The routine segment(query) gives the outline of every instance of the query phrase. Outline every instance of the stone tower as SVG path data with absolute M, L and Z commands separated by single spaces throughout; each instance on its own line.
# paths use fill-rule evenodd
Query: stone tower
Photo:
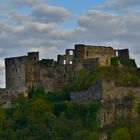
M 86 59 L 98 58 L 99 60 L 100 65 L 103 66 L 109 66 L 110 64 L 110 58 L 116 56 L 116 52 L 112 47 L 100 46 L 88 45 L 80 44 L 76 44 L 75 47 L 75 61 L 78 61 Z
M 6 89 L 21 91 L 25 91 L 29 89 L 29 88 L 38 84 L 39 82 L 39 52 L 29 52 L 27 56 L 22 56 L 18 57 L 8 58 L 5 59 L 6 79 Z

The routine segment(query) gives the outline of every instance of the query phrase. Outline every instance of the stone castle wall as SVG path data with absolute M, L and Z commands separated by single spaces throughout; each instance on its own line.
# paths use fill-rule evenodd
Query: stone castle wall
M 97 83 L 93 85 L 86 90 L 84 91 L 72 92 L 71 95 L 71 100 L 73 101 L 79 102 L 83 103 L 81 102 L 96 101 L 101 101 L 102 99 L 102 87 L 101 83 Z
M 58 65 L 51 67 L 44 65 L 40 65 L 40 78 L 41 84 L 44 88 L 46 92 L 54 90 L 57 90 L 69 83 L 73 81 L 74 76 L 73 65 Z
M 6 88 L 9 89 L 19 89 L 25 86 L 25 67 L 27 59 L 27 58 L 28 57 L 25 56 L 21 57 L 9 58 L 5 59 L 6 77 Z
M 122 100 L 124 96 L 131 95 L 132 95 L 140 100 L 140 87 L 129 87 L 131 86 L 127 87 L 128 86 L 124 87 L 116 86 L 114 82 L 115 81 L 110 81 L 108 82 L 103 82 L 102 85 L 103 91 L 103 95 L 102 99 L 106 101 L 109 100 L 111 100 L 116 99 L 121 101 Z
M 11 89 L 18 90 L 25 89 L 26 87 L 27 91 L 30 87 L 43 86 L 45 90 L 45 91 L 54 90 L 58 89 L 65 85 L 69 83 L 74 79 L 76 72 L 83 68 L 89 69 L 89 68 L 93 67 L 98 64 L 102 66 L 109 66 L 110 64 L 110 58 L 116 56 L 116 51 L 117 51 L 119 56 L 122 56 L 129 57 L 129 50 L 127 49 L 120 50 L 115 50 L 111 47 L 101 46 L 97 46 L 80 44 L 76 44 L 74 49 L 66 49 L 65 54 L 63 55 L 58 55 L 58 58 L 56 62 L 52 59 L 44 59 L 40 61 L 39 60 L 39 53 L 37 52 L 29 52 L 27 56 L 16 57 L 12 58 L 6 58 L 5 60 L 6 72 L 6 89 Z M 108 94 L 110 93 L 107 90 Z M 109 95 L 112 96 L 113 94 Z
M 31 87 L 35 85 L 39 82 L 39 53 L 37 52 L 31 52 L 30 54 L 29 52 L 27 56 L 15 57 L 11 58 L 7 58 L 5 59 L 6 75 L 6 89 L 13 90 L 20 90 Z
M 110 58 L 116 56 L 116 51 L 112 47 L 100 46 L 87 45 L 81 44 L 77 44 L 76 46 L 75 44 L 75 49 L 66 49 L 65 54 L 63 55 L 58 55 L 58 58 L 56 62 L 52 59 L 44 59 L 40 61 L 39 60 L 39 53 L 37 52 L 31 52 L 26 56 L 17 57 L 11 58 L 6 58 L 5 60 L 6 72 L 6 89 L 11 89 L 20 90 L 26 88 L 28 89 L 33 86 L 43 86 L 45 89 L 45 91 L 54 90 L 58 89 L 65 85 L 69 83 L 74 79 L 75 75 L 75 73 L 81 69 L 81 68 L 85 68 L 88 69 L 98 64 L 102 66 L 109 66 L 110 64 Z M 119 56 L 125 56 L 129 57 L 129 52 L 128 48 L 123 50 L 117 50 Z
M 82 68 L 84 68 L 88 69 L 98 64 L 102 66 L 109 66 L 110 64 L 110 58 L 116 56 L 116 51 L 112 47 L 100 46 L 87 45 L 81 44 L 77 44 L 76 46 L 75 44 L 75 49 L 68 49 L 66 50 L 64 55 L 58 55 L 58 58 L 56 62 L 52 59 L 44 59 L 40 61 L 39 60 L 39 53 L 37 52 L 30 52 L 25 56 L 11 58 L 7 58 L 5 59 L 6 71 L 6 89 L 20 90 L 25 88 L 28 90 L 30 87 L 43 86 L 46 92 L 50 90 L 56 90 L 67 84 L 71 83 L 75 76 L 77 72 L 78 71 Z M 129 51 L 125 50 L 119 50 L 119 56 L 122 55 L 128 56 L 129 55 Z
M 81 44 L 77 44 L 74 49 L 67 49 L 64 55 L 58 55 L 56 62 L 52 59 L 44 59 L 39 62 L 39 52 L 31 52 L 26 56 L 17 57 L 11 58 L 5 58 L 6 74 L 6 89 L 0 89 L 0 104 L 6 105 L 12 98 L 12 96 L 15 96 L 22 92 L 27 96 L 27 92 L 31 87 L 35 87 L 42 86 L 46 92 L 54 90 L 57 90 L 66 85 L 73 82 L 73 80 L 77 72 L 82 68 L 88 69 L 98 64 L 101 66 L 110 66 L 110 60 L 112 57 L 121 56 L 125 57 L 129 59 L 129 49 L 118 50 L 114 50 L 112 47 L 87 45 Z M 129 100 L 125 98 L 129 95 L 133 94 L 140 102 L 140 87 L 117 87 L 113 81 L 103 81 L 94 84 L 85 91 L 73 92 L 71 94 L 71 100 L 76 102 L 80 102 L 84 103 L 90 101 L 96 101 L 100 102 L 102 106 L 99 112 L 100 128 L 110 124 L 118 117 L 137 117 L 137 114 L 133 108 L 133 100 Z M 106 134 L 100 137 L 104 139 L 108 139 Z M 4 106 L 7 107 L 9 106 Z
M 39 52 L 32 52 L 28 53 L 25 69 L 25 87 L 27 87 L 27 89 L 33 87 L 39 86 L 40 84 L 40 75 L 39 60 Z
M 16 90 L 12 89 L 14 90 L 10 89 L 4 89 L 0 88 L 0 105 L 1 105 L 6 108 L 10 107 L 11 105 L 11 101 L 13 97 L 18 95 L 22 93 L 25 95 L 23 96 L 27 96 L 26 89 L 20 89 L 22 90 L 17 89 L 19 90 Z
M 113 81 L 103 81 L 100 83 L 96 83 L 98 84 L 93 85 L 86 90 L 84 91 L 76 92 L 72 92 L 71 95 L 71 100 L 77 102 L 85 103 L 86 102 L 93 101 L 100 102 L 102 106 L 99 113 L 100 127 L 111 124 L 116 118 L 123 117 L 137 117 L 137 113 L 135 111 L 133 107 L 134 99 L 137 98 L 140 103 L 140 87 L 117 87 Z
M 116 52 L 112 47 L 100 46 L 94 46 L 81 44 L 77 44 L 76 46 L 75 44 L 75 59 L 77 60 L 88 59 L 95 58 L 99 58 L 100 65 L 105 66 L 109 66 L 110 64 L 110 58 L 116 56 Z

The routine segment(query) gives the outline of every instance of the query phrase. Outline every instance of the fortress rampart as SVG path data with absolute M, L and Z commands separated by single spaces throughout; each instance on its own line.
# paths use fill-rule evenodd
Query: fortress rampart
M 66 49 L 65 54 L 57 56 L 57 62 L 52 59 L 45 59 L 39 60 L 39 52 L 28 52 L 27 55 L 23 56 L 8 58 L 5 59 L 6 83 L 6 89 L 0 89 L 0 105 L 3 105 L 3 107 L 10 107 L 10 102 L 13 96 L 20 94 L 22 92 L 26 96 L 28 96 L 28 92 L 30 88 L 35 87 L 44 87 L 45 92 L 57 90 L 66 85 L 72 83 L 78 71 L 82 68 L 89 69 L 97 65 L 108 67 L 111 65 L 111 58 L 116 57 L 122 57 L 135 63 L 135 60 L 129 58 L 129 50 L 127 49 L 120 50 L 116 50 L 109 46 L 100 46 L 80 44 L 76 44 L 74 49 Z M 101 107 L 99 113 L 98 118 L 100 122 L 100 129 L 106 125 L 110 125 L 116 118 L 121 117 L 137 117 L 137 113 L 135 111 L 133 107 L 134 99 L 138 99 L 140 103 L 140 87 L 121 87 L 115 85 L 114 81 L 100 81 L 90 86 L 87 90 L 76 92 L 71 92 L 71 100 L 75 102 L 85 103 L 89 101 L 95 101 L 101 104 Z M 101 140 L 107 139 L 107 135 L 102 133 L 101 136 Z
M 39 60 L 39 52 L 29 52 L 27 55 L 23 56 L 8 58 L 5 59 L 6 82 L 6 89 L 10 90 L 25 91 L 27 92 L 29 88 L 33 87 L 40 86 L 44 87 L 45 91 L 54 90 L 58 89 L 65 85 L 69 83 L 74 79 L 76 72 L 82 68 L 87 68 L 87 69 L 97 64 L 101 65 L 102 66 L 110 66 L 110 59 L 118 55 L 119 56 L 124 56 L 128 58 L 129 60 L 129 50 L 127 49 L 120 50 L 116 50 L 109 46 L 100 46 L 90 45 L 80 44 L 76 44 L 74 49 L 66 49 L 64 56 L 59 54 L 57 57 L 57 62 L 52 59 L 45 59 Z
M 137 117 L 137 114 L 134 109 L 133 106 L 134 99 L 137 99 L 139 102 L 140 104 L 140 87 L 119 87 L 115 85 L 114 81 L 102 81 L 100 82 L 95 84 L 88 88 L 87 90 L 78 92 L 73 92 L 71 93 L 71 97 L 72 101 L 83 103 L 94 101 L 97 102 L 97 101 L 101 103 L 102 105 L 102 107 L 99 113 L 100 127 L 110 124 L 117 118 L 122 117 Z
M 23 56 L 10 58 L 6 58 L 5 61 L 6 79 L 6 89 L 15 90 L 19 91 L 23 89 L 23 91 L 26 87 L 27 89 L 33 86 L 37 85 L 37 84 L 39 81 L 39 53 L 37 52 L 29 52 L 27 56 Z
M 45 59 L 39 60 L 39 52 L 28 52 L 28 54 L 24 56 L 14 57 L 5 59 L 6 83 L 6 89 L 0 89 L 0 104 L 4 104 L 9 103 L 12 97 L 17 95 L 22 92 L 26 97 L 28 92 L 30 88 L 35 87 L 44 87 L 45 92 L 57 90 L 66 85 L 72 83 L 78 71 L 82 68 L 88 69 L 97 65 L 108 67 L 111 65 L 111 57 L 123 57 L 129 60 L 134 61 L 129 58 L 129 50 L 127 49 L 120 50 L 116 50 L 109 46 L 100 46 L 80 44 L 76 44 L 74 49 L 67 49 L 63 55 L 58 54 L 57 58 L 57 62 L 52 59 Z M 137 114 L 133 108 L 132 109 L 134 99 L 128 98 L 129 93 L 134 95 L 132 96 L 140 101 L 140 87 L 120 87 L 115 85 L 114 81 L 101 81 L 90 86 L 87 90 L 76 92 L 71 92 L 71 100 L 75 102 L 79 102 L 84 103 L 90 101 L 95 101 L 100 102 L 102 106 L 99 113 L 100 126 L 101 128 L 106 125 L 110 124 L 118 117 L 137 117 Z M 105 134 L 105 140 L 107 137 Z
M 81 68 L 85 68 L 88 69 L 96 65 L 97 64 L 101 66 L 110 66 L 110 60 L 112 57 L 123 56 L 127 57 L 129 60 L 129 50 L 127 49 L 120 50 L 116 50 L 109 46 L 100 46 L 90 45 L 80 44 L 76 44 L 74 49 L 66 49 L 64 56 L 59 54 L 57 57 L 57 62 L 52 59 L 45 59 L 39 60 L 39 52 L 28 52 L 28 54 L 24 56 L 14 57 L 5 59 L 6 82 L 6 89 L 2 89 L 1 88 L 0 93 L 6 93 L 10 91 L 12 92 L 10 93 L 17 92 L 23 92 L 26 94 L 31 87 L 42 87 L 44 88 L 46 92 L 59 89 L 65 85 L 66 85 L 72 82 L 77 73 Z M 96 85 L 92 90 L 97 90 L 95 87 L 97 87 L 100 85 Z M 86 95 L 85 99 L 86 98 L 89 98 L 88 97 L 87 93 Z M 111 92 L 107 91 L 108 95 Z M 112 92 L 110 96 L 113 96 Z M 106 96 L 106 94 L 103 95 Z

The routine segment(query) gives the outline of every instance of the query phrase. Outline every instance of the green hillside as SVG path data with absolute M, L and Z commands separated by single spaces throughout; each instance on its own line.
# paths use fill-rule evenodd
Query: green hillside
M 99 103 L 91 102 L 85 104 L 75 103 L 70 101 L 70 89 L 65 87 L 61 90 L 57 92 L 50 92 L 46 95 L 42 89 L 33 90 L 33 88 L 29 94 L 28 98 L 24 97 L 22 94 L 19 96 L 13 99 L 12 103 L 12 107 L 8 109 L 0 108 L 0 139 L 5 140 L 98 140 L 100 134 L 105 131 L 109 134 L 110 140 L 136 140 L 140 139 L 140 118 L 133 120 L 129 118 L 122 118 L 118 120 L 113 124 L 109 127 L 107 126 L 101 129 L 99 127 L 98 112 L 101 106 Z M 136 102 L 134 106 L 139 113 L 139 108 Z
M 92 84 L 100 80 L 115 80 L 117 85 L 126 86 L 140 86 L 140 76 L 139 69 L 122 67 L 124 68 L 116 68 L 115 66 L 109 67 L 100 67 L 96 66 L 89 70 L 82 69 L 78 72 L 76 77 L 73 83 L 69 87 L 65 87 L 58 91 L 45 93 L 43 89 L 39 88 L 35 90 L 34 88 L 29 91 L 28 97 L 24 97 L 22 94 L 17 97 L 13 98 L 11 108 L 0 108 L 0 139 L 3 140 L 98 140 L 100 136 L 105 131 L 108 135 L 109 140 L 140 140 L 140 116 L 135 119 L 129 118 L 121 118 L 117 119 L 114 123 L 108 126 L 101 128 L 99 126 L 99 121 L 98 114 L 102 105 L 96 102 L 90 102 L 83 104 L 70 101 L 70 94 L 72 90 L 82 90 L 88 88 Z M 134 101 L 133 107 L 138 113 L 140 115 L 140 109 L 137 100 Z

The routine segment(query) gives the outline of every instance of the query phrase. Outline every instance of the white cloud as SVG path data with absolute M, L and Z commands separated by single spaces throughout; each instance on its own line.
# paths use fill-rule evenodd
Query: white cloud
M 44 0 L 14 0 L 11 2 L 13 7 L 11 9 L 6 5 L 2 7 L 2 11 L 0 14 L 1 19 L 0 24 L 0 67 L 3 67 L 4 64 L 2 60 L 6 57 L 25 55 L 27 51 L 40 51 L 41 58 L 56 58 L 56 55 L 63 53 L 65 49 L 69 48 L 73 48 L 74 44 L 79 43 L 104 45 L 111 46 L 115 48 L 129 48 L 131 56 L 139 60 L 140 49 L 139 45 L 140 43 L 139 39 L 140 35 L 140 27 L 139 29 L 140 21 L 140 9 L 136 7 L 140 4 L 140 0 L 114 0 L 113 2 L 107 1 L 109 2 L 103 4 L 98 7 L 91 9 L 80 15 L 73 16 L 78 25 L 70 29 L 62 25 L 63 22 L 70 24 L 66 19 L 71 18 L 72 14 L 70 11 L 63 7 L 59 7 L 50 5 Z M 21 7 L 25 7 L 29 9 L 30 12 L 24 13 L 19 10 Z M 0 78 L 1 78 L 3 74 L 0 74 Z
M 4 88 L 5 86 L 5 75 L 4 77 L 5 74 L 4 61 L 3 59 L 0 59 L 0 88 Z
M 118 15 L 106 12 L 94 10 L 90 10 L 87 12 L 79 18 L 79 26 L 85 28 L 87 33 L 86 32 L 87 36 L 89 34 L 92 38 L 96 39 L 101 38 L 101 40 L 112 40 L 116 35 L 120 34 L 123 30 L 122 26 L 121 19 Z

